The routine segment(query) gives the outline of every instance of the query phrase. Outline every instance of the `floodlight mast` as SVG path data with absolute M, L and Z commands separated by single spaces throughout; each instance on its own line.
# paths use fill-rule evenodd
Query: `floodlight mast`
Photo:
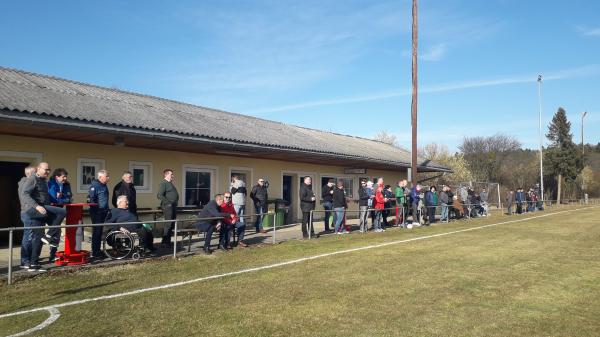
M 542 106 L 541 87 L 543 78 L 541 74 L 537 78 L 538 85 L 538 89 L 539 111 L 539 144 L 540 166 L 540 187 L 541 199 L 544 203 L 544 192 L 543 169 L 543 150 L 542 115 Z

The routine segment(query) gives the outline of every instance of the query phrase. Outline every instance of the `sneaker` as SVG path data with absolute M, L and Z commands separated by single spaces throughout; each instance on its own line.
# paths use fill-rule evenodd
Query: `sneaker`
M 61 239 L 57 240 L 51 236 L 46 234 L 45 236 L 41 238 L 41 241 L 45 244 L 49 245 L 51 247 L 58 247 Z
M 45 268 L 44 270 L 40 265 L 30 265 L 28 271 L 31 272 L 46 272 Z
M 342 232 L 338 232 L 340 231 L 336 232 L 336 235 L 341 235 L 344 233 Z
M 29 264 L 23 264 L 19 266 L 21 267 L 19 268 L 27 270 L 30 268 Z

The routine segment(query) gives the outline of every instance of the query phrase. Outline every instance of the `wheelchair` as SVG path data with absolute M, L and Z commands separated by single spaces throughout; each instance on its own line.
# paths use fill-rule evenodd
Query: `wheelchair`
M 121 260 L 130 257 L 134 260 L 139 260 L 144 254 L 144 250 L 140 245 L 139 235 L 135 232 L 125 233 L 119 230 L 114 230 L 107 234 L 103 242 L 103 250 L 106 256 L 114 260 Z

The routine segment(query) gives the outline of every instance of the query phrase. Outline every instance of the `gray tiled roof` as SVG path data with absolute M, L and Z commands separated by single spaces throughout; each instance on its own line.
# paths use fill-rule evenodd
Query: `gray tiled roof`
M 404 167 L 410 166 L 410 152 L 386 144 L 368 139 L 326 132 L 198 106 L 155 97 L 81 83 L 38 74 L 0 67 L 0 109 L 5 109 L 79 121 L 91 122 L 165 133 L 195 136 L 210 139 L 214 141 L 224 141 L 283 149 L 308 151 L 376 161 Z M 433 163 L 426 163 L 427 167 L 445 169 Z M 419 160 L 420 164 L 426 165 L 424 161 Z

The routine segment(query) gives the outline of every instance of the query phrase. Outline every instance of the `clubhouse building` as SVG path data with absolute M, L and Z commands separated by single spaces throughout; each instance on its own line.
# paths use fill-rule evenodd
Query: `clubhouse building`
M 239 175 L 250 189 L 260 177 L 269 181 L 269 199 L 281 198 L 290 201 L 290 221 L 300 217 L 298 191 L 303 176 L 312 176 L 314 193 L 320 197 L 321 187 L 329 178 L 342 179 L 349 196 L 356 200 L 360 178 L 383 177 L 386 183 L 393 185 L 401 178 L 406 178 L 411 159 L 408 151 L 373 140 L 311 129 L 110 88 L 106 88 L 38 74 L 0 67 L 0 226 L 19 225 L 19 202 L 17 196 L 17 182 L 23 175 L 23 167 L 45 161 L 53 168 L 63 167 L 68 171 L 75 202 L 84 202 L 92 179 L 98 170 L 106 169 L 111 173 L 110 190 L 120 179 L 124 170 L 133 172 L 136 187 L 138 207 L 155 208 L 159 205 L 156 195 L 165 168 L 173 168 L 180 197 L 180 206 L 202 206 L 215 194 L 229 190 L 231 175 Z M 419 160 L 418 170 L 446 172 L 450 170 L 434 163 Z M 357 203 L 350 203 L 350 209 L 358 209 Z M 253 207 L 247 207 L 247 212 L 253 212 Z

